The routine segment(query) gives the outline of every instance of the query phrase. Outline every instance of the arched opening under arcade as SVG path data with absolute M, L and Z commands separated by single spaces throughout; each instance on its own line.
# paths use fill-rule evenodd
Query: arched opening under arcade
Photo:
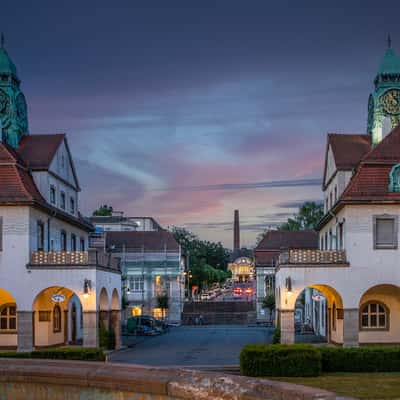
M 100 291 L 99 296 L 99 324 L 101 328 L 104 328 L 108 330 L 110 325 L 110 306 L 108 294 L 106 288 L 103 287 Z
M 17 346 L 17 331 L 18 327 L 17 318 L 17 304 L 15 298 L 9 292 L 4 289 L 0 288 L 0 349 L 15 349 Z
M 367 344 L 396 344 L 400 343 L 400 287 L 392 284 L 381 284 L 372 287 L 364 292 L 360 299 L 359 306 L 359 341 L 360 345 Z
M 69 344 L 82 344 L 83 338 L 83 323 L 82 316 L 83 314 L 82 305 L 78 296 L 71 290 L 67 288 L 59 286 L 54 286 L 43 290 L 38 294 L 34 300 L 32 307 L 33 311 L 33 343 L 34 347 L 40 347 L 55 346 Z
M 343 303 L 342 298 L 338 292 L 329 285 L 321 284 L 314 284 L 306 287 L 300 292 L 295 301 L 294 317 L 295 337 L 295 342 L 306 342 L 310 343 L 317 342 L 324 342 L 340 344 L 343 343 Z

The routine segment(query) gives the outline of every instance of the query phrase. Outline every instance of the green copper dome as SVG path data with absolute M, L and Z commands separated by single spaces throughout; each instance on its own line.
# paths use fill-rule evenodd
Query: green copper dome
M 388 48 L 381 63 L 380 67 L 378 71 L 378 74 L 400 74 L 400 57 L 398 57 L 392 48 Z
M 12 61 L 8 55 L 7 51 L 3 48 L 0 48 L 0 74 L 12 74 L 17 77 L 17 72 L 15 64 Z

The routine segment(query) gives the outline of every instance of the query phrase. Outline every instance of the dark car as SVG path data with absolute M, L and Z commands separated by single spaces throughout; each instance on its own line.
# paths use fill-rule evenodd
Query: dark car
M 134 333 L 138 335 L 147 335 L 145 336 L 157 335 L 165 332 L 168 330 L 168 326 L 165 322 L 158 320 L 151 316 L 143 315 L 142 316 L 130 317 L 127 322 L 127 327 L 128 333 Z

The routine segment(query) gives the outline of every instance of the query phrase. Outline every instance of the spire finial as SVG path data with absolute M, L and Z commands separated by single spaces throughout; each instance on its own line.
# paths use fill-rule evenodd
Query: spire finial
M 5 38 L 4 39 L 4 34 L 2 31 L 0 41 L 1 48 L 4 48 Z
M 390 34 L 388 34 L 387 42 L 388 44 L 388 49 L 391 49 L 392 42 Z

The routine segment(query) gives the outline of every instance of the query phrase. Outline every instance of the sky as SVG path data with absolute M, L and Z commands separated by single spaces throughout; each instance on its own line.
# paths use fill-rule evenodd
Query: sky
M 292 215 L 305 200 L 322 200 L 321 181 L 327 132 L 366 133 L 367 101 L 377 69 L 387 47 L 387 34 L 391 35 L 394 49 L 400 51 L 400 1 L 270 1 L 264 0 L 106 1 L 21 1 L 2 3 L 0 17 L 0 30 L 5 33 L 6 48 L 16 64 L 28 105 L 30 133 L 66 132 L 80 178 L 82 211 L 88 215 L 101 204 L 108 204 L 130 216 L 153 216 L 164 226 L 185 226 L 203 239 L 221 241 L 228 247 L 232 247 L 233 210 L 240 209 L 242 246 L 254 246 L 257 235 L 265 229 L 275 227 Z

